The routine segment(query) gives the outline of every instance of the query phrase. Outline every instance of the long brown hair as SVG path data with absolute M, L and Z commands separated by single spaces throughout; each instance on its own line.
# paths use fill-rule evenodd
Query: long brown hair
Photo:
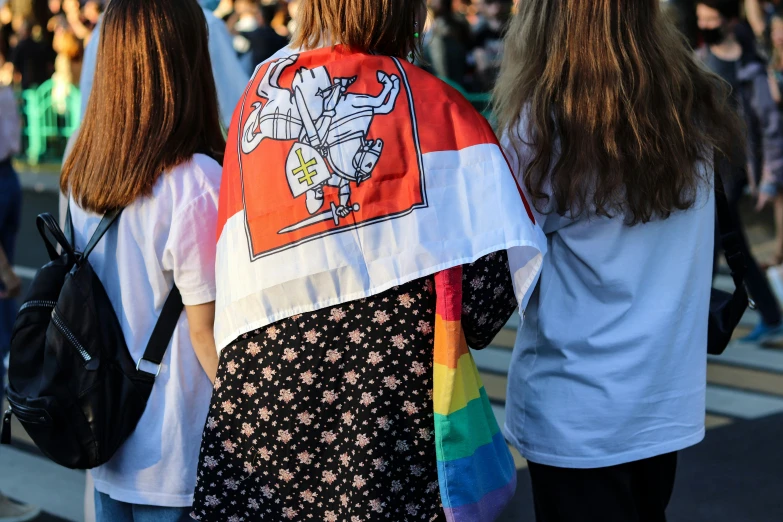
M 60 185 L 64 193 L 70 190 L 76 203 L 83 209 L 99 213 L 126 206 L 141 196 L 150 195 L 157 180 L 163 173 L 188 160 L 198 151 L 221 158 L 225 147 L 209 53 L 206 19 L 196 0 L 111 0 L 103 18 L 94 84 L 83 124 L 71 153 L 64 165 Z
M 416 34 L 424 31 L 422 26 L 417 27 L 417 14 L 425 5 L 424 0 L 309 0 L 301 3 L 297 12 L 297 28 L 293 45 L 307 49 L 312 49 L 328 41 L 345 45 L 358 52 L 374 52 L 388 56 L 405 57 L 412 52 L 416 53 L 419 48 L 419 39 Z
M 741 135 L 739 119 L 728 105 L 728 87 L 716 76 L 706 71 L 697 61 L 672 22 L 663 17 L 658 0 L 526 0 L 519 3 L 519 11 L 508 29 L 501 75 L 494 92 L 494 104 L 501 132 L 508 134 L 514 147 L 528 149 L 523 161 L 524 183 L 540 211 L 554 197 L 554 211 L 576 217 L 588 212 L 601 216 L 625 215 L 629 225 L 667 218 L 674 212 L 691 208 L 706 174 L 696 167 L 699 161 L 712 161 L 713 148 L 730 155 Z

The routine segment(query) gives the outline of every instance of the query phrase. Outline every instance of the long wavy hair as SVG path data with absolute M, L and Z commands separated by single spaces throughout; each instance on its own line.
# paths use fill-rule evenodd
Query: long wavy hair
M 500 130 L 520 153 L 524 183 L 540 212 L 547 208 L 564 215 L 624 216 L 629 226 L 669 217 L 672 213 L 693 207 L 706 173 L 697 167 L 700 161 L 712 162 L 714 149 L 729 156 L 742 138 L 740 119 L 729 105 L 729 87 L 699 63 L 672 22 L 663 16 L 658 0 L 526 0 L 519 3 L 519 9 L 508 30 L 501 73 L 494 92 L 494 105 Z
M 225 144 L 219 117 L 217 96 L 208 47 L 208 29 L 203 11 L 195 0 L 112 0 L 108 5 L 102 23 L 94 84 L 83 123 L 72 152 L 64 164 L 60 182 L 61 190 L 71 194 L 81 208 L 97 213 L 128 206 L 139 197 L 151 195 L 156 182 L 163 173 L 188 160 L 198 151 L 222 161 Z

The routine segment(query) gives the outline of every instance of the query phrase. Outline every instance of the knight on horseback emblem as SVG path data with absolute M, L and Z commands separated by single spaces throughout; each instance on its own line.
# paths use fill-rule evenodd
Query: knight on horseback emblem
M 400 77 L 377 71 L 377 80 L 383 90 L 376 96 L 346 92 L 358 77 L 332 79 L 324 66 L 313 69 L 301 68 L 296 72 L 290 89 L 280 88 L 279 79 L 284 70 L 297 62 L 298 54 L 272 62 L 257 88 L 257 96 L 267 101 L 263 104 L 259 101 L 252 104 L 253 110 L 244 122 L 241 139 L 241 149 L 244 154 L 250 154 L 266 139 L 288 141 L 296 140 L 289 152 L 285 168 L 288 185 L 294 198 L 305 197 L 305 205 L 311 217 L 281 230 L 280 235 L 330 220 L 339 226 L 340 220 L 360 210 L 360 205 L 351 203 L 352 184 L 358 185 L 370 179 L 383 151 L 384 144 L 382 139 L 368 140 L 368 133 L 375 115 L 384 115 L 393 112 L 400 90 Z M 338 191 L 339 204 L 332 203 L 324 212 L 324 187 L 332 187 Z

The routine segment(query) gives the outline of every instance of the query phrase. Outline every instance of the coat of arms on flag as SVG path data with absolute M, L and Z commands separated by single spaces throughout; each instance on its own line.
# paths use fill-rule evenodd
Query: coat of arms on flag
M 329 60 L 330 52 L 310 52 L 267 62 L 258 68 L 240 106 L 238 156 L 251 257 L 257 259 L 326 235 L 404 215 L 427 205 L 421 152 L 413 100 L 405 71 L 398 60 L 379 56 L 370 69 L 366 60 Z

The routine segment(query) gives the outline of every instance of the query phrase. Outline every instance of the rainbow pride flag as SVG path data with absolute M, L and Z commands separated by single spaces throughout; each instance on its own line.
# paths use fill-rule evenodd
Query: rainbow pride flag
M 462 304 L 462 266 L 437 273 L 435 277 L 437 300 L 435 332 L 433 403 L 434 401 L 435 436 L 441 497 L 448 522 L 493 522 L 502 512 L 514 494 L 516 487 L 516 471 L 512 456 L 497 423 L 474 361 L 468 347 L 461 324 Z

